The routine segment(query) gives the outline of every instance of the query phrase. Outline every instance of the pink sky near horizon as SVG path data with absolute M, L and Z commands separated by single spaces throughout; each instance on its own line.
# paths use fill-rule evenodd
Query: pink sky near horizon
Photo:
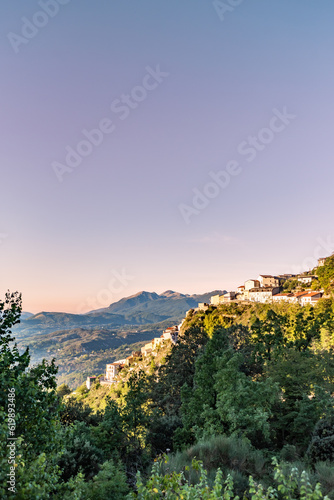
M 87 312 L 93 303 L 100 307 L 143 290 L 161 293 L 168 289 L 191 294 L 220 289 L 233 290 L 247 279 L 263 275 L 307 270 L 319 256 L 327 256 L 334 250 L 333 211 L 333 186 L 334 182 L 332 138 L 334 69 L 332 64 L 334 3 L 329 0 L 296 2 L 255 0 L 242 3 L 220 19 L 211 2 L 156 2 L 149 0 L 112 3 L 102 0 L 97 6 L 86 0 L 69 2 L 15 53 L 7 34 L 22 32 L 22 17 L 32 20 L 40 7 L 34 0 L 0 6 L 2 77 L 0 83 L 1 122 L 0 245 L 0 297 L 8 290 L 23 292 L 23 310 L 35 313 L 42 311 Z M 82 131 L 96 129 L 104 118 L 114 121 L 115 131 L 104 134 L 103 141 L 59 181 L 51 165 L 66 162 L 66 147 L 75 148 L 85 137 Z M 212 187 L 212 173 L 227 172 L 229 162 L 238 162 L 239 173 L 231 174 L 225 186 Z M 279 132 L 270 128 L 277 113 L 284 114 L 284 108 L 291 117 Z M 124 119 L 114 106 L 126 95 L 134 96 Z M 209 193 L 216 192 L 199 208 L 198 193 Z M 190 224 L 186 224 L 181 207 L 190 207 Z M 163 75 L 155 87 L 152 71 Z M 117 280 L 115 273 L 124 273 L 132 278 Z M 152 90 L 143 89 L 144 82 L 148 82 Z M 244 151 L 252 147 L 253 155 Z

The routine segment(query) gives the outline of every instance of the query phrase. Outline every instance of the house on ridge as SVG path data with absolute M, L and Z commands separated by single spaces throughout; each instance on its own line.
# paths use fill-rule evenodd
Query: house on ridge
M 280 280 L 277 276 L 267 275 L 259 275 L 258 280 L 260 282 L 260 286 L 263 287 L 279 287 L 280 285 Z
M 244 291 L 247 291 L 253 288 L 259 288 L 260 286 L 260 281 L 258 280 L 250 279 L 246 281 L 245 282 L 244 287 Z
M 314 292 L 309 292 L 301 297 L 300 300 L 300 304 L 303 306 L 309 304 L 313 305 L 317 303 L 322 296 L 322 292 L 318 291 L 312 291 Z
M 280 288 L 278 287 L 272 287 L 268 286 L 266 287 L 262 287 L 254 288 L 248 291 L 248 298 L 250 301 L 263 303 L 272 302 L 273 300 L 273 296 L 274 296 L 280 292 Z

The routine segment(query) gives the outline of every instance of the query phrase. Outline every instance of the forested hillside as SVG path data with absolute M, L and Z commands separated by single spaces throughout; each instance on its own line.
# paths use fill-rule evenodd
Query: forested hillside
M 57 331 L 42 335 L 34 335 L 18 342 L 19 349 L 23 350 L 29 346 L 32 364 L 41 362 L 43 358 L 49 360 L 55 358 L 58 369 L 57 378 L 58 384 L 66 383 L 74 388 L 81 384 L 90 375 L 97 375 L 105 371 L 105 365 L 119 359 L 129 356 L 132 351 L 139 349 L 153 337 L 159 335 L 164 328 L 172 326 L 173 322 L 168 320 L 161 323 L 136 326 L 128 326 L 112 329 L 106 327 L 84 328 L 79 328 Z
M 237 495 L 255 498 L 321 498 L 324 493 L 334 498 L 334 306 L 333 298 L 321 299 L 315 307 L 283 304 L 228 304 L 195 313 L 191 310 L 183 324 L 178 343 L 156 352 L 119 374 L 118 382 L 107 391 L 97 384 L 89 395 L 83 387 L 72 396 L 64 386 L 57 391 L 55 381 L 56 367 L 48 362 L 29 370 L 29 353 L 21 355 L 9 344 L 11 326 L 20 316 L 20 298 L 14 295 L 8 297 L 1 307 L 1 382 L 3 389 L 0 409 L 2 417 L 7 410 L 6 396 L 11 387 L 15 387 L 17 411 L 17 453 L 16 484 L 22 498 L 64 498 L 101 499 L 142 498 L 233 498 Z M 1 495 L 6 491 L 6 422 L 3 417 L 1 451 Z M 29 413 L 29 426 L 25 417 Z

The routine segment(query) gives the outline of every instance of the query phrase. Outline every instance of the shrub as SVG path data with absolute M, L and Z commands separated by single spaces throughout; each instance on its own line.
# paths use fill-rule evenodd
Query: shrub
M 248 440 L 231 437 L 221 436 L 215 436 L 208 440 L 201 441 L 189 449 L 187 453 L 190 458 L 198 458 L 203 461 L 204 467 L 208 469 L 221 467 L 231 469 L 243 473 L 259 475 L 263 474 L 266 461 L 261 451 L 255 450 Z
M 174 472 L 170 472 L 164 475 L 161 472 L 162 459 L 153 466 L 152 473 L 146 484 L 143 483 L 140 473 L 137 474 L 137 492 L 129 494 L 128 499 L 148 500 L 166 498 L 173 500 L 181 498 L 185 500 L 238 500 L 241 498 L 235 495 L 234 485 L 232 476 L 230 474 L 223 483 L 222 471 L 218 469 L 212 488 L 208 484 L 207 473 L 203 466 L 202 462 L 193 459 L 191 466 L 199 475 L 199 481 L 194 485 L 189 484 L 183 472 L 178 473 Z M 312 486 L 308 474 L 304 471 L 300 473 L 297 468 L 293 468 L 286 474 L 278 464 L 275 458 L 272 463 L 275 467 L 274 475 L 275 487 L 270 486 L 267 490 L 261 483 L 256 483 L 251 475 L 249 478 L 249 486 L 243 492 L 245 498 L 250 497 L 254 500 L 272 500 L 276 498 L 280 498 L 288 500 L 298 498 L 302 500 L 320 500 L 324 498 L 319 485 Z M 166 456 L 163 461 L 168 464 L 168 459 Z
M 161 462 L 161 472 L 166 474 L 170 472 L 178 474 L 182 472 L 189 483 L 193 485 L 197 484 L 200 479 L 200 475 L 198 470 L 191 467 L 192 460 L 199 459 L 203 465 L 207 472 L 207 481 L 209 486 L 213 487 L 216 475 L 219 468 L 222 470 L 222 474 L 225 479 L 230 475 L 234 481 L 236 493 L 241 494 L 248 485 L 248 477 L 251 473 L 255 478 L 260 478 L 267 474 L 267 462 L 262 452 L 253 448 L 249 441 L 232 437 L 220 436 L 216 436 L 206 440 L 202 440 L 187 450 L 173 454 L 168 457 L 168 462 Z
M 326 461 L 334 461 L 334 422 L 332 418 L 328 420 L 321 420 L 316 424 L 310 444 L 307 451 L 307 454 L 310 459 L 312 463 Z
M 320 462 L 315 465 L 316 478 L 320 483 L 323 489 L 324 493 L 332 498 L 334 497 L 334 464 L 324 462 Z
M 103 454 L 93 441 L 90 428 L 83 422 L 77 422 L 77 423 L 64 429 L 62 433 L 63 435 L 64 448 L 59 458 L 58 463 L 59 468 L 62 470 L 62 477 L 64 481 L 68 481 L 72 477 L 76 476 L 79 472 L 83 473 L 86 479 L 90 479 L 97 474 L 99 470 L 99 466 L 103 461 Z
M 285 444 L 287 445 L 284 445 L 280 453 L 280 457 L 282 461 L 291 462 L 297 461 L 299 457 L 295 446 L 293 445 Z
M 126 481 L 126 476 L 122 466 L 119 464 L 116 466 L 112 459 L 102 465 L 101 469 L 91 482 L 86 483 L 84 491 L 84 498 L 87 500 L 122 500 L 129 491 L 129 488 Z

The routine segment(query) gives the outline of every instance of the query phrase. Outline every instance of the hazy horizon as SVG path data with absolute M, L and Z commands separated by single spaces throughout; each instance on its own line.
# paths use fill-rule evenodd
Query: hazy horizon
M 87 311 L 78 312 L 78 310 L 74 311 L 65 311 L 47 310 L 49 311 L 44 310 L 28 311 L 24 309 L 23 312 L 29 313 L 36 314 L 44 312 L 56 313 L 75 314 L 84 314 L 91 311 L 89 310 L 96 310 L 94 309 L 89 309 L 88 307 Z M 141 290 L 129 295 L 127 295 L 108 304 L 108 306 L 117 302 L 123 298 L 129 298 L 144 292 L 151 293 L 155 293 L 158 295 L 163 295 L 163 293 L 171 290 L 165 290 L 161 292 L 157 292 L 154 290 Z M 180 292 L 177 290 L 172 290 L 173 292 L 191 296 L 194 295 L 200 295 L 220 289 L 216 288 L 216 289 L 209 290 L 191 293 L 184 292 Z M 96 297 L 91 297 L 94 306 L 94 300 L 97 305 L 98 301 Z M 100 307 L 96 305 L 97 309 L 103 309 L 107 306 Z
M 35 313 L 43 311 L 87 312 L 93 299 L 101 308 L 143 290 L 161 293 L 168 289 L 190 294 L 220 289 L 233 290 L 245 280 L 263 274 L 292 273 L 310 269 L 318 258 L 334 252 L 333 209 L 333 168 L 332 133 L 334 69 L 330 58 L 334 41 L 333 25 L 334 5 L 330 0 L 297 2 L 258 0 L 242 1 L 225 11 L 217 7 L 223 2 L 161 2 L 128 0 L 120 3 L 62 0 L 52 12 L 44 0 L 8 3 L 0 5 L 2 71 L 0 99 L 2 113 L 0 159 L 2 163 L 0 233 L 0 288 L 2 298 L 7 289 L 23 293 L 23 310 Z

